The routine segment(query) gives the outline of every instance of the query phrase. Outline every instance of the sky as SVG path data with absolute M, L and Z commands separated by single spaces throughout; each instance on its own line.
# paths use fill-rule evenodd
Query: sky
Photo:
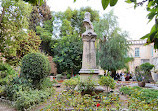
M 47 3 L 50 7 L 51 11 L 64 11 L 69 7 L 73 9 L 79 9 L 82 7 L 86 7 L 88 6 L 95 10 L 99 11 L 100 16 L 107 13 L 111 10 L 115 11 L 114 12 L 114 16 L 115 14 L 118 18 L 119 27 L 124 31 L 127 31 L 129 35 L 129 39 L 136 40 L 140 39 L 143 36 L 150 32 L 151 27 L 154 25 L 154 20 L 148 23 L 147 14 L 149 13 L 146 11 L 145 4 L 142 8 L 141 6 L 134 9 L 133 4 L 128 4 L 124 2 L 126 0 L 118 0 L 117 4 L 113 7 L 108 6 L 106 10 L 103 10 L 101 3 L 101 0 L 76 0 L 75 4 L 73 1 L 74 0 L 47 0 Z

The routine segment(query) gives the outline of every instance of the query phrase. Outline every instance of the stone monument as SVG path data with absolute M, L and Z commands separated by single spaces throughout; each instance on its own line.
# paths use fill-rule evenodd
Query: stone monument
M 90 13 L 88 12 L 85 13 L 85 19 L 84 17 L 83 23 L 86 29 L 86 31 L 82 34 L 83 48 L 82 63 L 82 67 L 79 72 L 80 74 L 81 80 L 88 78 L 91 74 L 92 78 L 98 79 L 99 69 L 97 69 L 96 64 L 96 54 L 95 41 L 97 36 L 95 32 L 94 31 L 93 25 L 92 24 L 90 20 Z

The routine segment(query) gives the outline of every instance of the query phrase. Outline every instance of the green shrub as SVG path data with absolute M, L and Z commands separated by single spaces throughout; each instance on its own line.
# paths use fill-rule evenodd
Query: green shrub
M 35 89 L 37 90 L 22 91 L 17 92 L 18 94 L 18 95 L 17 99 L 15 103 L 15 107 L 19 110 L 24 110 L 29 108 L 34 105 L 44 101 L 54 92 L 54 89 L 52 88 L 48 88 L 44 90 L 39 90 Z
M 32 53 L 25 55 L 22 60 L 21 73 L 21 75 L 20 76 L 25 78 L 26 79 L 30 79 L 32 80 L 32 84 L 36 87 L 39 84 L 40 80 L 48 76 L 50 71 L 50 65 L 48 59 L 43 55 L 39 53 Z
M 95 80 L 90 77 L 88 77 L 88 79 L 84 81 L 80 80 L 82 81 L 79 81 L 78 85 L 78 89 L 81 91 L 87 92 L 88 91 L 94 91 L 96 81 L 93 81 Z
M 26 91 L 30 90 L 32 86 L 31 81 L 32 80 L 27 80 L 23 78 L 17 77 L 16 77 L 9 83 L 11 84 L 6 85 L 5 90 L 5 92 L 7 99 L 15 101 L 18 96 L 19 96 L 17 92 L 22 91 Z
M 67 78 L 70 79 L 71 77 L 71 75 L 69 74 L 67 74 Z
M 74 89 L 78 83 L 79 82 L 79 78 L 74 78 L 73 76 L 73 78 L 65 80 L 64 80 L 63 84 L 67 87 L 66 88 Z
M 126 86 L 125 87 L 121 87 L 120 89 L 120 93 L 121 92 L 124 94 L 131 95 L 131 90 L 132 92 L 131 88 L 130 88 Z
M 6 95 L 5 90 L 6 90 L 6 86 L 8 86 L 13 79 L 14 77 L 18 75 L 12 67 L 8 64 L 4 63 L 0 63 L 0 96 L 5 96 Z
M 63 75 L 61 74 L 57 74 L 56 77 L 57 80 L 61 80 L 63 77 Z
M 53 84 L 50 80 L 51 79 L 47 77 L 47 78 L 42 79 L 40 83 L 40 88 L 42 89 L 51 88 Z
M 99 84 L 107 87 L 107 92 L 109 87 L 112 89 L 116 88 L 115 87 L 115 82 L 113 78 L 109 76 L 102 76 L 99 80 Z
M 0 85 L 5 85 L 9 83 L 9 82 L 13 80 L 14 77 L 18 75 L 12 67 L 8 64 L 4 63 L 0 63 Z
M 56 79 L 54 79 L 50 82 L 52 82 L 52 84 L 57 84 L 58 83 Z

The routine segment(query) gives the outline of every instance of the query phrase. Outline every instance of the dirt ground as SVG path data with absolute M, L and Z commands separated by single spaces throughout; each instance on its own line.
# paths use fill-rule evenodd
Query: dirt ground
M 4 102 L 0 101 L 0 111 L 16 111 L 15 108 L 12 107 L 8 104 Z

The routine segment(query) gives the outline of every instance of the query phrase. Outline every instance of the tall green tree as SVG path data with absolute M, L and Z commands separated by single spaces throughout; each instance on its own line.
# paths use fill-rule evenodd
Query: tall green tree
M 94 28 L 98 36 L 98 42 L 97 44 L 98 48 L 97 55 L 98 61 L 98 65 L 100 65 L 102 69 L 112 71 L 112 77 L 114 77 L 116 73 L 116 70 L 124 68 L 126 65 L 126 56 L 128 49 L 128 44 L 126 39 L 127 35 L 126 33 L 121 32 L 121 31 L 117 24 L 117 20 L 116 16 L 113 15 L 113 12 L 109 12 L 111 13 L 104 15 L 104 16 L 99 22 L 95 22 L 94 24 Z
M 1 7 L 5 7 L 5 13 L 3 16 L 3 18 L 0 25 L 0 52 L 5 59 L 6 57 L 6 61 L 10 64 L 13 65 L 17 65 L 23 55 L 30 52 L 31 51 L 36 50 L 37 52 L 38 48 L 36 48 L 40 45 L 36 44 L 36 39 L 37 41 L 38 42 L 40 42 L 38 38 L 39 37 L 35 35 L 37 34 L 33 34 L 34 32 L 25 31 L 24 29 L 26 29 L 27 31 L 28 25 L 28 18 L 30 14 L 32 8 L 30 4 L 26 4 L 24 1 L 20 0 L 16 1 L 12 0 L 5 0 L 7 1 L 2 1 Z M 32 36 L 32 38 L 29 37 Z M 24 51 L 28 50 L 27 51 L 27 52 Z M 35 47 L 33 46 L 36 45 Z M 33 39 L 34 37 L 35 39 Z M 24 44 L 25 43 L 27 44 Z M 21 45 L 22 44 L 24 45 Z M 25 50 L 22 50 L 23 49 Z
M 76 10 L 72 10 L 71 8 L 68 8 L 65 12 L 61 13 L 63 12 L 59 12 L 55 14 L 55 18 L 59 20 L 60 21 L 61 21 L 60 33 L 60 37 L 67 35 L 69 35 L 75 33 L 75 34 L 78 33 L 81 38 L 81 34 L 85 31 L 83 24 L 84 16 L 85 12 L 90 12 L 91 14 L 91 20 L 92 22 L 97 21 L 99 21 L 99 15 L 98 11 L 94 10 L 93 10 L 89 7 L 83 7 L 78 10 L 74 9 Z
M 47 54 L 51 55 L 52 57 L 53 53 L 51 50 L 51 45 L 54 41 L 52 38 L 53 32 L 52 34 L 53 30 L 53 18 L 50 20 L 44 21 L 42 28 L 41 26 L 37 26 L 36 28 L 36 32 L 38 36 L 39 35 L 41 39 L 41 45 L 40 46 L 41 50 Z
M 55 21 L 59 21 L 55 23 L 57 24 L 56 25 L 61 27 L 58 27 L 60 31 L 59 38 L 58 40 L 57 38 L 57 43 L 54 45 L 52 45 L 52 52 L 54 52 L 54 60 L 58 67 L 58 69 L 57 67 L 59 73 L 64 72 L 68 72 L 72 74 L 75 72 L 77 74 L 81 67 L 82 55 L 82 44 L 81 35 L 85 30 L 83 26 L 84 14 L 87 11 L 91 13 L 91 19 L 93 22 L 99 20 L 99 15 L 98 11 L 93 10 L 89 7 L 85 7 L 87 8 L 82 8 L 78 10 L 73 10 L 69 8 L 64 12 L 58 12 L 54 14 L 55 16 Z
M 36 31 L 36 26 L 40 26 L 40 24 L 44 24 L 44 21 L 51 20 L 52 19 L 52 15 L 50 9 L 50 8 L 47 4 L 46 0 L 44 0 L 44 4 L 43 2 L 39 7 L 39 5 L 35 6 L 33 6 L 32 11 L 30 15 L 29 24 L 29 29 L 32 30 Z
M 1 0 L 3 1 L 0 1 L 1 3 L 2 8 L 2 12 L 0 16 L 0 25 L 1 23 L 3 18 L 6 13 L 6 11 L 12 3 L 13 2 L 18 2 L 22 0 Z M 37 5 L 38 4 L 39 5 L 44 2 L 42 1 L 44 0 L 23 0 L 24 1 L 29 3 L 33 5 Z
M 47 4 L 46 0 L 44 0 L 44 3 L 40 6 L 33 6 L 33 9 L 30 15 L 29 24 L 29 29 L 36 31 L 37 35 L 40 36 L 40 37 L 42 41 L 40 47 L 41 50 L 47 54 L 52 55 L 51 52 L 50 48 L 51 50 L 51 48 L 50 44 L 52 40 L 53 30 L 53 24 L 54 18 L 53 18 L 51 13 L 50 8 Z
M 69 35 L 65 36 L 60 39 L 59 38 L 57 43 L 53 45 L 53 49 L 54 55 L 55 55 L 53 59 L 54 61 L 57 65 L 58 71 L 58 73 L 67 72 L 67 73 L 71 73 L 72 76 L 74 72 L 77 73 L 78 73 L 81 67 L 82 55 L 82 42 L 81 38 L 75 35 Z

